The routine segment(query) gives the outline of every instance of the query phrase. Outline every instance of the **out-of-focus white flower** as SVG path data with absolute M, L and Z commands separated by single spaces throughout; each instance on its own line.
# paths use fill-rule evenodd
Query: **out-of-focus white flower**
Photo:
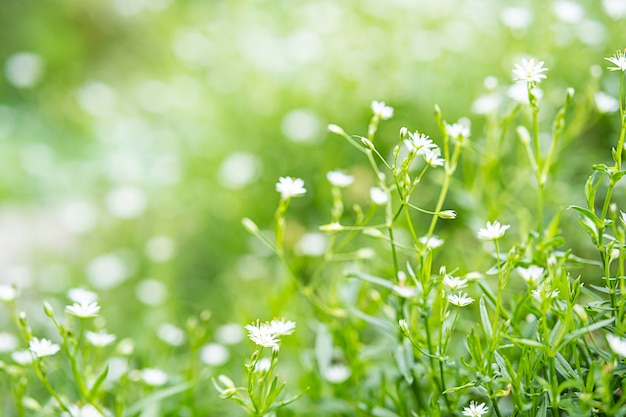
M 389 197 L 386 191 L 379 187 L 373 187 L 371 188 L 370 189 L 370 197 L 373 203 L 377 205 L 383 205 L 387 203 L 389 198 Z
M 394 111 L 392 107 L 386 105 L 386 103 L 381 101 L 372 101 L 371 108 L 375 116 L 381 119 L 385 120 L 390 119 L 393 115 Z
M 497 220 L 492 223 L 487 221 L 486 227 L 479 230 L 478 234 L 478 238 L 484 240 L 496 240 L 502 237 L 505 233 L 510 227 L 510 225 L 501 225 Z
M 557 289 L 551 290 L 545 285 L 541 284 L 538 288 L 532 290 L 532 294 L 535 299 L 540 303 L 545 300 L 552 299 L 558 297 L 560 291 Z
M 437 248 L 443 245 L 445 241 L 439 238 L 435 235 L 434 235 L 430 237 L 425 236 L 421 237 L 418 239 L 420 243 L 424 245 L 428 248 L 433 249 Z
M 253 371 L 262 374 L 268 372 L 271 366 L 271 361 L 269 358 L 265 357 L 259 360 L 256 364 Z
M 350 175 L 345 174 L 345 172 L 338 170 L 334 170 L 336 171 L 331 171 L 327 173 L 327 179 L 333 186 L 341 188 L 347 187 L 354 182 L 354 177 Z
M 220 366 L 226 363 L 230 357 L 229 351 L 226 347 L 221 344 L 217 343 L 208 343 L 201 348 L 200 353 L 200 360 L 207 365 L 212 366 Z
M 470 128 L 458 122 L 451 125 L 446 123 L 445 125 L 445 129 L 448 135 L 454 139 L 461 138 L 466 139 L 464 138 L 469 138 L 470 134 Z
M 622 18 L 626 17 L 626 2 L 622 0 L 603 0 L 603 6 L 608 16 L 616 20 Z
M 528 90 L 527 86 L 521 83 L 516 83 L 509 87 L 507 91 L 507 95 L 516 102 L 524 104 L 528 104 L 529 102 Z M 536 86 L 531 89 L 531 93 L 536 100 L 540 100 L 543 96 L 543 90 Z
M 106 412 L 103 414 L 91 404 L 86 404 L 82 406 L 74 405 L 75 404 L 68 406 L 69 414 L 66 412 L 62 413 L 62 417 L 103 417 L 111 415 Z
M 347 365 L 343 364 L 334 364 L 329 366 L 324 370 L 323 375 L 325 379 L 329 382 L 333 384 L 339 384 L 345 381 L 350 377 L 351 373 L 351 369 Z
M 86 331 L 85 335 L 87 339 L 93 346 L 98 347 L 103 347 L 111 344 L 116 340 L 116 336 L 112 334 L 109 334 L 102 330 L 98 331 L 100 332 Z
M 163 385 L 167 382 L 168 378 L 167 374 L 163 371 L 159 369 L 155 368 L 146 368 L 141 370 L 140 376 L 143 381 L 148 385 L 155 386 L 159 386 Z
M 11 285 L 0 285 L 0 301 L 6 302 L 10 302 L 15 300 L 17 296 L 17 291 L 15 287 Z
M 276 185 L 276 190 L 280 193 L 283 200 L 303 195 L 306 193 L 306 189 L 304 187 L 304 182 L 301 178 L 285 177 L 280 177 L 279 181 Z
M 549 69 L 543 67 L 544 62 L 542 61 L 537 62 L 534 58 L 523 58 L 520 63 L 516 63 L 513 72 L 515 81 L 524 81 L 527 83 L 540 83 L 542 79 L 546 79 L 546 75 L 542 73 Z
M 68 296 L 74 303 L 85 304 L 89 304 L 97 301 L 97 294 L 91 291 L 81 288 L 73 288 L 68 291 Z
M 35 356 L 40 358 L 42 357 L 55 355 L 60 349 L 59 345 L 51 342 L 49 339 L 44 338 L 40 339 L 34 336 L 29 343 L 29 349 Z
M 619 108 L 619 102 L 617 99 L 610 95 L 600 91 L 600 92 L 595 93 L 594 98 L 595 103 L 597 110 L 601 113 L 611 113 L 616 112 Z
M 609 346 L 613 352 L 623 357 L 626 357 L 626 340 L 622 338 L 615 335 L 609 333 L 606 336 Z
M 11 353 L 11 357 L 13 361 L 20 365 L 27 365 L 31 364 L 33 359 L 32 354 L 30 350 L 18 350 Z
M 8 352 L 13 350 L 17 348 L 19 344 L 17 338 L 13 334 L 5 332 L 0 332 L 0 352 Z
M 185 333 L 182 329 L 169 323 L 165 323 L 160 325 L 157 331 L 157 336 L 162 340 L 172 346 L 180 346 L 184 343 L 185 339 Z
M 295 330 L 296 326 L 296 322 L 286 320 L 284 318 L 280 319 L 276 319 L 272 320 L 269 324 L 270 330 L 274 335 L 278 336 L 291 335 Z

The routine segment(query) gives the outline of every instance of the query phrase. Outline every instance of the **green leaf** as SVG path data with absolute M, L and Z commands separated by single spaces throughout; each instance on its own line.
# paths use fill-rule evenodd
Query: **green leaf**
M 165 399 L 181 393 L 192 387 L 192 383 L 186 382 L 171 387 L 159 390 L 135 403 L 124 411 L 123 416 L 128 417 L 134 416 L 143 410 L 147 408 L 150 404 L 159 402 Z
M 492 340 L 491 339 L 493 334 L 493 330 L 487 310 L 485 302 L 485 296 L 483 295 L 480 299 L 479 306 L 480 304 L 480 312 L 483 331 L 488 342 Z
M 388 289 L 393 290 L 395 286 L 390 280 L 375 276 L 359 272 L 349 273 L 348 277 L 356 278 L 373 284 L 381 286 Z
M 510 381 L 511 380 L 511 376 L 509 374 L 507 369 L 508 369 L 506 361 L 496 350 L 494 353 L 494 358 L 499 368 L 500 368 L 500 372 L 504 378 Z
M 562 345 L 563 346 L 567 344 L 574 339 L 578 338 L 580 336 L 593 331 L 598 330 L 613 323 L 614 318 L 609 318 L 589 325 L 578 329 L 573 331 L 563 338 L 562 342 L 558 345 L 554 347 L 554 351 L 558 351 Z
M 107 375 L 109 370 L 109 365 L 107 364 L 94 383 L 90 391 L 89 392 L 89 400 L 95 398 L 98 391 L 100 387 L 106 378 Z
M 568 379 L 577 380 L 578 375 L 576 373 L 569 363 L 561 354 L 557 352 L 555 356 L 555 366 L 558 373 L 564 378 Z
M 392 335 L 396 335 L 396 329 L 388 322 L 383 320 L 366 314 L 355 308 L 350 308 L 350 312 L 356 316 L 378 328 Z
M 547 347 L 543 344 L 537 341 L 531 339 L 521 338 L 510 338 L 510 341 L 515 344 L 519 346 L 524 346 L 538 349 L 543 351 L 547 351 Z
M 394 354 L 395 359 L 398 366 L 398 369 L 408 384 L 412 384 L 414 379 L 412 370 L 414 365 L 414 358 L 411 341 L 404 339 L 403 343 L 397 345 Z
M 579 206 L 572 205 L 567 208 L 569 209 L 573 209 L 579 212 L 583 215 L 589 219 L 599 228 L 603 228 L 605 226 L 604 225 L 603 221 L 598 218 L 594 213 L 587 209 L 583 208 Z

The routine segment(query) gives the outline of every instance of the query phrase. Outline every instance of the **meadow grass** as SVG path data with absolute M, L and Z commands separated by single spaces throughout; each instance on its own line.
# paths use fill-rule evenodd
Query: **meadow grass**
M 275 317 L 261 317 L 217 334 L 207 310 L 177 326 L 162 327 L 160 345 L 141 344 L 140 337 L 119 340 L 105 328 L 107 305 L 99 305 L 98 294 L 86 288 L 73 288 L 64 300 L 42 303 L 48 325 L 34 325 L 20 307 L 23 301 L 15 286 L 0 285 L 0 297 L 15 326 L 1 333 L 3 383 L 10 395 L 3 395 L 3 414 L 20 416 L 193 416 L 226 415 L 273 416 L 306 415 L 395 417 L 402 416 L 626 416 L 624 377 L 626 352 L 624 258 L 626 254 L 626 215 L 616 203 L 623 175 L 622 160 L 626 130 L 624 82 L 626 59 L 622 50 L 609 57 L 611 77 L 619 77 L 618 110 L 620 129 L 608 163 L 589 162 L 588 179 L 579 185 L 584 204 L 561 201 L 554 169 L 577 127 L 575 90 L 558 91 L 562 105 L 545 116 L 540 86 L 550 89 L 549 71 L 540 60 L 522 59 L 512 71 L 524 94 L 504 106 L 491 109 L 487 132 L 480 141 L 474 141 L 469 118 L 448 123 L 441 108 L 435 107 L 436 133 L 402 127 L 389 150 L 378 136 L 380 126 L 393 117 L 394 109 L 382 101 L 371 102 L 372 115 L 364 135 L 352 135 L 333 123 L 328 129 L 369 166 L 369 173 L 338 169 L 325 174 L 330 187 L 324 224 L 304 226 L 297 220 L 297 199 L 325 186 L 289 176 L 281 177 L 275 187 L 281 198 L 268 229 L 245 217 L 242 225 L 273 253 L 275 280 L 252 301 L 267 306 Z M 584 254 L 577 235 L 561 228 L 562 218 L 575 215 L 592 245 Z M 239 344 L 244 324 L 250 341 L 229 351 L 225 346 Z M 236 357 L 225 367 L 230 354 Z

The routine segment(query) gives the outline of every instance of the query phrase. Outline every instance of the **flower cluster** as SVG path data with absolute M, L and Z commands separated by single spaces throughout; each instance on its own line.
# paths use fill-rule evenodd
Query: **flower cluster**
M 255 323 L 245 326 L 246 330 L 248 330 L 248 335 L 251 341 L 253 341 L 258 346 L 271 348 L 277 350 L 279 346 L 281 336 L 290 335 L 295 331 L 296 323 L 292 321 L 288 321 L 284 319 L 275 319 L 270 322 L 261 323 L 258 319 Z

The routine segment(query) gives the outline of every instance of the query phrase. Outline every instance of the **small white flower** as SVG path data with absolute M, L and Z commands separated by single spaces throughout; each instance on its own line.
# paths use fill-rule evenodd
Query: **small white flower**
M 301 178 L 285 177 L 280 177 L 279 181 L 276 185 L 276 190 L 280 193 L 283 200 L 293 197 L 304 195 L 306 193 L 306 189 L 304 187 L 304 182 Z
M 146 368 L 141 371 L 140 378 L 147 384 L 153 386 L 159 386 L 163 385 L 167 382 L 168 378 L 167 374 L 163 371 L 159 369 L 153 368 Z
M 102 330 L 98 332 L 86 331 L 85 335 L 87 339 L 93 346 L 98 347 L 103 347 L 111 344 L 116 340 L 116 336 L 112 334 L 109 334 Z
M 613 352 L 621 356 L 626 357 L 626 340 L 622 338 L 612 334 L 607 334 L 606 336 L 609 346 Z
M 460 307 L 463 307 L 473 303 L 474 299 L 470 297 L 465 293 L 461 291 L 460 291 L 456 294 L 451 294 L 447 296 L 447 299 L 450 303 Z
M 487 221 L 486 227 L 479 230 L 478 234 L 478 238 L 484 240 L 496 240 L 502 237 L 505 233 L 510 227 L 510 225 L 501 225 L 497 220 L 492 223 Z
M 60 346 L 51 342 L 51 341 L 45 338 L 40 339 L 36 337 L 33 337 L 29 344 L 29 349 L 35 356 L 40 358 L 42 357 L 55 355 L 60 349 Z
M 542 284 L 537 288 L 532 290 L 532 295 L 537 301 L 541 303 L 542 301 L 557 298 L 560 292 L 558 289 L 554 290 L 549 290 L 547 286 Z
M 16 299 L 17 295 L 17 291 L 14 286 L 8 285 L 0 285 L 0 301 L 9 302 L 13 301 Z
M 417 131 L 413 133 L 409 132 L 408 135 L 408 139 L 403 142 L 409 149 L 415 149 L 417 152 L 417 154 L 423 154 L 425 150 L 430 149 L 438 147 L 429 137 L 428 135 L 422 134 Z
M 537 83 L 541 82 L 541 80 L 546 78 L 546 75 L 542 73 L 549 69 L 543 67 L 544 62 L 542 61 L 537 62 L 533 57 L 529 59 L 522 59 L 520 63 L 516 63 L 513 72 L 515 81 L 524 81 L 528 83 Z
M 32 354 L 30 350 L 17 350 L 19 351 L 14 351 L 11 353 L 11 357 L 13 361 L 20 365 L 26 365 L 31 364 L 33 359 Z
M 91 291 L 81 288 L 73 288 L 68 291 L 68 296 L 74 303 L 83 304 L 89 304 L 97 301 L 97 294 Z
M 383 205 L 387 203 L 389 197 L 386 191 L 381 188 L 377 187 L 373 187 L 371 188 L 370 189 L 370 197 L 373 203 L 377 205 Z
M 230 357 L 230 353 L 228 349 L 223 345 L 218 343 L 208 343 L 201 348 L 200 353 L 200 360 L 207 365 L 212 366 L 219 366 L 224 365 L 228 361 Z
M 445 241 L 439 238 L 435 235 L 434 235 L 430 237 L 425 236 L 421 237 L 418 239 L 420 243 L 424 245 L 428 248 L 433 249 L 437 248 L 443 245 Z
M 66 312 L 78 317 L 83 318 L 96 317 L 98 314 L 101 308 L 96 302 L 92 302 L 87 304 L 85 303 L 74 303 L 73 305 L 64 307 Z
M 244 326 L 249 333 L 248 335 L 251 341 L 259 346 L 272 348 L 274 349 L 278 348 L 280 339 L 278 339 L 271 329 L 270 325 L 266 323 L 261 323 L 257 322 L 249 325 Z
M 381 119 L 385 120 L 390 119 L 393 115 L 394 110 L 391 106 L 387 106 L 385 102 L 372 101 L 371 108 L 375 116 Z
M 341 188 L 347 187 L 354 182 L 354 177 L 350 175 L 345 174 L 344 172 L 339 170 L 334 170 L 336 171 L 331 171 L 327 173 L 327 179 L 333 186 Z
M 405 285 L 394 285 L 393 287 L 393 291 L 398 295 L 401 297 L 406 298 L 411 298 L 415 296 L 419 293 L 419 290 L 415 287 L 413 287 Z
M 468 407 L 464 407 L 462 414 L 463 416 L 472 417 L 480 417 L 488 413 L 489 409 L 484 403 L 478 403 L 474 401 L 471 401 Z
M 277 319 L 272 320 L 269 324 L 270 330 L 275 336 L 281 336 L 288 335 L 292 334 L 295 330 L 296 326 L 296 322 L 285 320 L 284 318 L 279 320 Z
M 440 148 L 435 148 L 431 149 L 426 149 L 423 153 L 423 157 L 426 163 L 432 167 L 443 166 L 445 162 L 445 159 L 441 158 L 441 152 Z
M 469 138 L 470 134 L 470 129 L 466 126 L 460 123 L 455 123 L 451 125 L 446 123 L 445 125 L 445 129 L 448 135 L 454 139 L 461 138 Z
M 511 86 L 507 89 L 507 94 L 510 98 L 519 103 L 525 104 L 529 104 L 529 100 L 528 89 L 526 85 L 520 83 L 516 83 Z M 534 98 L 538 101 L 543 97 L 543 90 L 536 86 L 531 89 L 531 93 Z
M 611 71 L 620 71 L 625 72 L 626 70 L 626 50 L 624 51 L 616 51 L 615 53 L 612 57 L 604 58 L 609 61 L 615 65 L 615 67 L 606 67 Z
M 463 279 L 459 277 L 455 277 L 451 275 L 447 274 L 446 274 L 443 280 L 443 283 L 449 290 L 454 291 L 464 288 L 467 286 L 467 279 Z
M 620 210 L 620 219 L 625 226 L 626 224 L 626 212 Z
M 543 275 L 545 271 L 544 268 L 534 265 L 532 265 L 527 268 L 519 267 L 516 268 L 517 272 L 528 285 L 532 286 L 536 285 L 536 284 Z

